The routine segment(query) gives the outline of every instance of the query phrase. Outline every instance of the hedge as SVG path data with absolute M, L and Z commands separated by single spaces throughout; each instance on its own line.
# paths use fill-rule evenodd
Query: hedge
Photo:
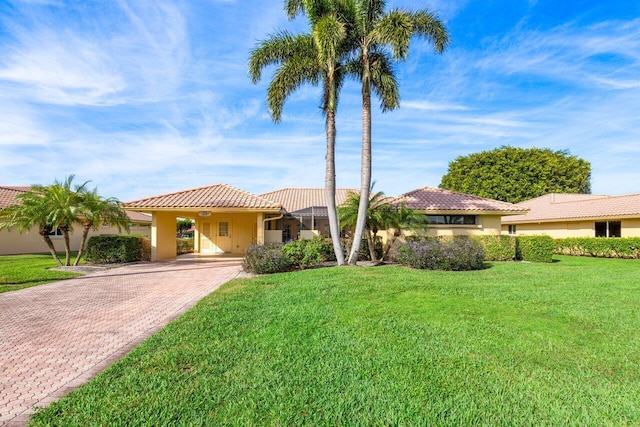
M 640 259 L 640 238 L 616 238 L 594 237 L 586 238 L 567 238 L 558 240 L 556 244 L 556 253 L 566 255 L 611 258 Z
M 479 235 L 471 237 L 483 246 L 485 261 L 512 261 L 516 259 L 516 239 L 514 236 L 500 235 Z
M 516 259 L 524 261 L 537 262 L 552 262 L 553 255 L 556 247 L 556 241 L 549 236 L 545 235 L 537 235 L 533 236 L 518 236 L 516 239 Z
M 86 258 L 89 262 L 106 264 L 113 263 L 121 263 L 150 260 L 150 245 L 147 237 L 141 236 L 104 235 L 102 236 L 94 236 L 90 237 L 87 243 Z
M 458 271 L 478 270 L 484 268 L 484 256 L 482 246 L 478 240 L 463 236 L 456 236 L 454 237 L 430 237 L 414 238 L 410 239 L 399 248 L 397 256 L 398 262 L 418 269 Z
M 282 244 L 278 243 L 267 243 L 263 245 L 252 244 L 246 252 L 243 262 L 243 269 L 248 272 L 258 274 L 264 274 L 282 272 L 290 270 L 295 263 L 282 251 Z

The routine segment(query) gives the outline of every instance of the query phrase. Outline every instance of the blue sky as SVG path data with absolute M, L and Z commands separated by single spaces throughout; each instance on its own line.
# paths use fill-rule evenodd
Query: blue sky
M 272 124 L 264 103 L 271 68 L 257 86 L 247 78 L 247 59 L 252 46 L 277 30 L 305 31 L 306 22 L 286 20 L 280 0 L 180 0 L 126 1 L 0 0 L 0 185 L 47 184 L 75 173 L 78 184 L 90 179 L 103 196 L 128 200 L 222 182 L 257 194 L 284 187 L 322 187 L 324 183 L 324 122 L 319 110 L 320 88 L 306 86 L 288 99 L 281 124 Z M 567 150 L 592 164 L 592 192 L 599 194 L 640 194 L 640 2 L 624 0 L 438 0 L 424 1 L 388 1 L 388 7 L 427 8 L 437 12 L 450 32 L 451 44 L 444 55 L 435 55 L 427 41 L 414 40 L 408 60 L 397 64 L 402 106 L 387 114 L 373 111 L 373 175 L 377 189 L 394 196 L 425 185 L 437 186 L 450 161 L 459 156 L 507 145 Z M 361 127 L 359 85 L 350 81 L 342 92 L 337 119 L 337 182 L 340 187 L 359 187 Z

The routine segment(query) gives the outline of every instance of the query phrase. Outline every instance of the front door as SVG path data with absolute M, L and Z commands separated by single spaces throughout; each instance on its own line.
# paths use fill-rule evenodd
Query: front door
M 217 230 L 216 243 L 219 249 L 224 252 L 232 252 L 231 224 L 230 218 L 220 218 L 217 223 Z
M 213 247 L 211 227 L 212 225 L 210 221 L 203 221 L 200 231 L 200 251 L 204 253 L 211 252 L 213 251 Z

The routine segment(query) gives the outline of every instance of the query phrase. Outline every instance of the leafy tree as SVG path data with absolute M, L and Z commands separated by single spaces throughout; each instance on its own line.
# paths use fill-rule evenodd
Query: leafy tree
M 58 256 L 53 242 L 50 237 L 51 233 L 56 229 L 49 219 L 49 214 L 47 194 L 47 187 L 40 185 L 32 185 L 29 191 L 16 196 L 17 203 L 0 210 L 0 229 L 15 229 L 20 233 L 30 230 L 37 226 L 38 232 L 45 242 L 53 258 L 59 266 L 63 265 Z
M 325 116 L 326 142 L 326 158 L 325 191 L 331 235 L 338 265 L 344 264 L 344 256 L 339 238 L 340 232 L 336 209 L 335 191 L 335 117 L 340 91 L 345 75 L 342 63 L 348 54 L 347 25 L 337 18 L 343 2 L 328 0 L 287 0 L 284 7 L 291 19 L 303 10 L 310 24 L 310 33 L 294 35 L 287 32 L 280 32 L 261 42 L 250 52 L 249 73 L 254 84 L 260 80 L 263 69 L 270 65 L 277 65 L 277 69 L 267 91 L 267 102 L 272 118 L 276 123 L 280 121 L 283 106 L 288 96 L 305 83 L 316 85 L 322 82 L 322 111 Z
M 591 163 L 570 154 L 568 150 L 553 151 L 547 148 L 519 148 L 508 146 L 503 146 L 496 149 L 459 157 L 449 163 L 448 173 L 443 176 L 439 187 L 446 189 L 509 202 L 516 203 L 550 193 L 574 193 L 589 194 L 591 190 L 590 185 Z
M 120 232 L 123 229 L 129 232 L 129 218 L 124 210 L 121 209 L 118 199 L 114 198 L 109 198 L 105 199 L 99 195 L 96 188 L 92 190 L 82 190 L 78 192 L 79 198 L 77 209 L 79 215 L 78 220 L 83 225 L 83 232 L 78 253 L 74 265 L 78 265 L 85 248 L 88 234 L 91 229 L 96 230 L 104 223 L 117 227 Z
M 413 12 L 399 9 L 394 9 L 385 13 L 386 0 L 352 0 L 355 4 L 352 31 L 352 36 L 355 41 L 354 49 L 358 56 L 355 76 L 362 82 L 362 146 L 360 202 L 353 243 L 349 257 L 349 264 L 356 265 L 362 235 L 365 227 L 367 206 L 371 182 L 371 89 L 380 97 L 383 112 L 398 107 L 399 99 L 397 86 L 391 64 L 391 59 L 402 60 L 408 56 L 410 41 L 413 36 L 421 37 L 431 42 L 436 53 L 442 53 L 449 42 L 448 35 L 443 23 L 430 11 L 426 9 Z
M 193 221 L 189 219 L 178 219 L 176 223 L 176 230 L 179 235 L 186 233 L 189 230 L 193 227 Z

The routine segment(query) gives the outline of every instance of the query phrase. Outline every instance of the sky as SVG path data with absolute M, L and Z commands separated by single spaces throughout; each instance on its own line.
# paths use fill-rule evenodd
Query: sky
M 319 87 L 303 86 L 286 101 L 281 122 L 274 124 L 266 107 L 266 90 L 275 69 L 266 69 L 260 82 L 254 85 L 248 77 L 247 65 L 250 52 L 260 41 L 279 31 L 306 32 L 309 24 L 302 17 L 289 22 L 280 0 L 133 0 L 75 1 L 53 0 L 0 0 L 0 185 L 49 184 L 75 173 L 74 183 L 89 182 L 101 195 L 127 201 L 221 182 L 257 194 L 285 187 L 324 187 L 325 137 Z M 461 156 L 505 146 L 565 150 L 592 163 L 591 193 L 616 195 L 640 193 L 640 1 L 623 0 L 398 0 L 387 2 L 387 8 L 430 9 L 444 21 L 452 42 L 442 56 L 435 53 L 427 40 L 413 39 L 407 60 L 394 64 L 400 86 L 401 108 L 383 114 L 373 99 L 373 176 L 376 190 L 394 196 L 425 186 L 437 187 L 450 162 Z M 359 84 L 350 80 L 342 90 L 337 118 L 337 187 L 360 188 L 361 101 Z

